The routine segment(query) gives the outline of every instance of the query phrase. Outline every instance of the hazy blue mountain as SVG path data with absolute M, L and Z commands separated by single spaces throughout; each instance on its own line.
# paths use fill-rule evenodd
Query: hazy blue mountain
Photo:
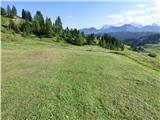
M 96 34 L 100 36 L 104 34 L 105 33 L 111 34 L 111 35 L 116 37 L 117 38 L 122 41 L 128 39 L 138 39 L 138 38 L 146 36 L 155 34 L 156 33 L 160 33 L 160 26 L 156 24 L 149 25 L 143 26 L 139 24 L 133 23 L 131 24 L 126 24 L 119 26 L 105 25 L 101 28 L 99 29 L 93 28 L 95 27 L 81 29 L 80 31 L 82 32 L 82 30 L 85 34 L 89 34 L 93 33 Z
M 125 24 L 121 26 L 112 26 L 104 31 L 105 32 L 134 32 L 138 30 L 138 28 L 133 26 L 129 24 Z
M 121 32 L 160 32 L 160 26 L 156 24 L 143 26 L 138 24 L 133 23 L 131 24 L 126 24 L 119 26 L 115 26 L 105 25 L 100 29 L 92 28 L 94 27 L 88 28 L 86 28 L 79 30 L 82 31 L 86 34 L 92 34 L 90 33 L 101 34 L 108 33 L 112 33 L 116 32 L 114 33 Z
M 111 25 L 105 25 L 100 29 L 103 30 L 107 29 L 111 27 Z
M 134 39 L 137 39 L 141 37 L 155 34 L 155 32 L 115 32 L 113 33 L 108 33 L 111 35 L 117 38 L 122 41 L 128 39 L 132 39 L 130 38 Z
M 84 28 L 81 30 L 80 31 L 85 33 L 86 34 L 97 33 L 98 30 L 96 28 L 92 27 L 88 28 Z
M 135 23 L 131 23 L 131 25 L 135 27 L 142 28 L 143 26 L 143 25 Z
M 151 24 L 153 25 L 148 25 L 141 28 L 141 31 L 148 32 L 160 32 L 160 26 L 159 26 L 156 24 Z

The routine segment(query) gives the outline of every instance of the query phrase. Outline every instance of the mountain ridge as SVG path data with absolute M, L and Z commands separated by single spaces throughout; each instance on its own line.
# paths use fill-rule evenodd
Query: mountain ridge
M 142 26 L 143 25 L 132 23 L 134 24 L 124 24 L 120 26 L 110 25 L 105 25 L 101 28 L 100 29 L 96 29 L 95 27 L 86 28 L 80 29 L 80 31 L 85 33 L 86 34 L 93 34 L 91 33 L 97 34 L 110 33 L 125 32 L 160 32 L 160 25 L 155 24 Z

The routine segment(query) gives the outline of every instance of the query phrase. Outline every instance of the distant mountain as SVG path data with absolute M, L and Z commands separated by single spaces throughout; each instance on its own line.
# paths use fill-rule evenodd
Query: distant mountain
M 153 25 L 148 25 L 141 28 L 141 31 L 144 31 L 147 32 L 145 31 L 150 32 L 160 32 L 160 26 L 159 26 L 156 24 L 151 24 Z
M 102 30 L 107 29 L 111 27 L 111 25 L 105 25 L 100 29 Z
M 99 34 L 110 33 L 125 32 L 160 32 L 160 26 L 156 24 L 143 26 L 138 24 L 133 23 L 131 24 L 126 24 L 119 26 L 115 26 L 105 25 L 100 29 L 92 28 L 94 27 L 88 28 L 86 28 L 79 30 L 82 31 L 86 34 L 90 34 L 92 33 Z
M 144 25 L 133 23 L 130 24 L 135 27 L 142 28 L 143 26 Z
M 111 33 L 107 33 L 113 36 L 122 41 L 128 39 L 138 39 L 138 38 L 146 36 L 155 34 L 155 32 L 115 32 Z M 101 36 L 103 34 L 96 34 Z
M 86 33 L 85 34 L 97 33 L 97 29 L 93 27 L 89 27 L 91 28 L 85 28 L 79 31 Z
M 107 29 L 106 28 L 104 32 L 134 32 L 138 30 L 138 28 L 133 26 L 129 24 L 125 24 L 123 25 L 118 27 L 116 26 L 111 26 L 111 27 Z

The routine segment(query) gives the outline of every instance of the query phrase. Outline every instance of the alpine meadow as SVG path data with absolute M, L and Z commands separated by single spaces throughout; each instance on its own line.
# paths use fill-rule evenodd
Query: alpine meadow
M 132 2 L 120 0 L 119 3 L 115 0 L 112 2 L 107 0 L 102 2 L 88 1 L 81 1 L 77 2 L 71 1 L 46 1 L 2 1 L 1 4 L 1 90 L 1 119 L 4 120 L 160 120 L 160 21 L 159 17 L 148 14 L 156 10 L 160 6 L 160 2 L 156 2 L 152 0 L 148 2 L 140 3 L 132 0 Z M 146 8 L 153 8 L 151 10 Z M 104 27 L 97 27 L 102 25 Z M 145 14 L 146 9 L 148 10 Z

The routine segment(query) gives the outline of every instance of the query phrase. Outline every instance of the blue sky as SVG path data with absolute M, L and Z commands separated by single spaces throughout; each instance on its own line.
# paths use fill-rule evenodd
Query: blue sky
M 29 2 L 23 1 L 16 1 L 18 2 L 3 1 L 0 5 L 6 8 L 7 4 L 11 5 L 9 6 L 15 5 L 17 9 L 19 17 L 20 15 L 21 17 L 21 11 L 23 8 L 30 11 L 32 14 L 32 16 L 34 16 L 36 12 L 36 10 L 40 10 L 44 16 L 44 17 L 48 16 L 49 17 L 54 21 L 58 15 L 59 16 L 60 16 L 62 20 L 64 28 L 65 27 L 76 28 L 80 29 L 82 28 L 93 27 L 100 28 L 104 25 L 108 24 L 109 25 L 119 25 L 127 23 L 149 24 L 155 23 L 159 24 L 160 22 L 160 18 L 156 16 L 158 16 L 160 12 L 160 11 L 158 11 L 160 6 L 159 5 L 160 2 L 155 2 L 155 0 L 141 0 L 141 2 L 137 2 L 137 0 L 114 0 L 110 1 L 108 0 L 99 2 L 93 1 L 95 2 L 91 2 L 88 0 L 88 2 L 84 1 L 74 2 L 73 1 L 65 2 L 65 0 L 64 0 L 60 2 L 49 1 L 47 2 L 43 1 L 39 2 L 27 1 Z

